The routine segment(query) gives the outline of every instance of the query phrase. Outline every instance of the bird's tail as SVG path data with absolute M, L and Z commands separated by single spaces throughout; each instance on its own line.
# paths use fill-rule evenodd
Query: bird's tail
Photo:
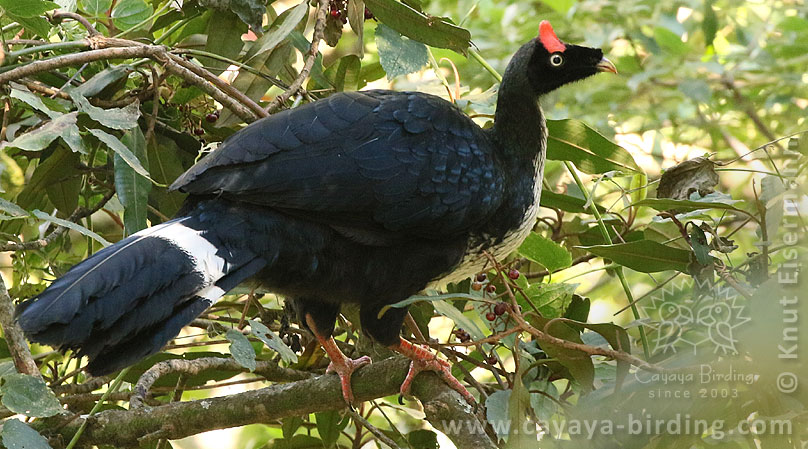
M 234 247 L 221 237 L 228 230 L 216 231 L 221 226 L 238 226 L 238 222 L 223 224 L 213 209 L 199 206 L 188 215 L 142 231 L 98 252 L 74 267 L 35 298 L 25 301 L 16 310 L 17 321 L 30 340 L 64 349 L 73 349 L 89 357 L 88 371 L 94 375 L 108 374 L 158 351 L 185 326 L 228 291 L 264 267 L 265 261 L 243 246 Z

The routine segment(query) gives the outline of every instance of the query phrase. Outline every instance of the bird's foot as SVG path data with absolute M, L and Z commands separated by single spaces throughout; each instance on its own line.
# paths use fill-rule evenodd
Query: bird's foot
M 344 356 L 341 360 L 337 358 L 333 359 L 326 369 L 326 373 L 336 372 L 339 375 L 341 382 L 342 393 L 345 400 L 350 406 L 354 403 L 354 397 L 351 385 L 351 377 L 354 371 L 363 366 L 371 363 L 370 357 L 364 356 L 354 360 Z
M 400 392 L 402 396 L 410 396 L 412 382 L 417 375 L 423 371 L 435 371 L 448 386 L 459 393 L 471 406 L 476 406 L 476 401 L 472 394 L 451 374 L 450 364 L 443 360 L 437 358 L 437 354 L 433 354 L 428 350 L 402 339 L 400 343 L 392 349 L 403 354 L 412 360 L 406 377 L 400 388 Z

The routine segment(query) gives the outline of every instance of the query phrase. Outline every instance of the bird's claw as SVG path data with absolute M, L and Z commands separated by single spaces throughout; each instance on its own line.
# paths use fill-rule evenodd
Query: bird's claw
M 365 365 L 369 364 L 372 362 L 369 356 L 364 356 L 357 359 L 353 360 L 346 357 L 338 363 L 331 362 L 326 369 L 326 373 L 330 373 L 334 372 L 338 374 L 340 378 L 343 397 L 348 404 L 352 405 L 355 399 L 352 391 L 351 382 L 351 377 L 354 371 Z
M 411 387 L 413 379 L 422 371 L 433 371 L 437 373 L 449 387 L 458 392 L 471 406 L 476 406 L 476 401 L 472 394 L 451 374 L 450 364 L 444 360 L 438 359 L 436 355 L 434 359 L 414 359 L 412 360 L 406 377 L 400 388 L 400 394 L 405 397 L 411 396 Z

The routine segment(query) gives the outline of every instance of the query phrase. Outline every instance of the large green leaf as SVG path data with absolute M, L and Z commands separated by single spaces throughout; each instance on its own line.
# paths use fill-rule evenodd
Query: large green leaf
M 584 246 L 579 248 L 601 257 L 609 259 L 616 263 L 640 272 L 649 273 L 671 270 L 676 270 L 687 273 L 687 268 L 691 261 L 692 252 L 664 245 L 650 240 L 639 240 L 631 242 L 607 245 Z
M 140 175 L 130 166 L 124 160 L 117 152 L 114 157 L 114 176 L 116 192 L 121 203 L 124 207 L 124 212 L 123 216 L 125 235 L 129 235 L 146 228 L 147 221 L 148 199 L 152 184 L 149 180 Z M 145 139 L 139 127 L 135 127 L 125 133 L 120 141 L 129 149 L 145 168 L 149 166 L 147 156 Z
M 7 147 L 12 147 L 30 151 L 39 151 L 44 149 L 63 134 L 67 129 L 76 124 L 77 116 L 77 112 L 70 113 L 61 115 L 41 126 L 35 129 L 16 137 L 13 141 L 0 144 L 0 149 Z
M 112 0 L 79 0 L 79 7 L 83 10 L 88 14 L 92 16 L 99 17 L 105 15 L 112 5 Z
M 3 377 L 2 400 L 3 405 L 13 412 L 23 414 L 30 417 L 48 417 L 62 412 L 63 410 L 59 401 L 41 378 L 24 374 L 11 374 Z
M 4 422 L 2 432 L 2 438 L 3 446 L 8 449 L 51 449 L 47 439 L 26 424 L 16 419 L 10 419 Z
M 130 149 L 114 136 L 99 129 L 89 129 L 89 132 L 105 144 L 123 159 L 134 171 L 150 180 L 152 180 L 147 170 L 143 166 L 140 161 Z
M 555 208 L 568 212 L 577 213 L 587 213 L 589 209 L 583 207 L 587 204 L 585 199 L 566 194 L 561 194 L 546 190 L 543 190 L 541 194 L 541 199 L 540 204 L 542 207 Z M 606 209 L 599 205 L 597 206 L 600 212 L 604 212 Z
M 30 106 L 49 116 L 52 120 L 60 115 L 58 112 L 54 111 L 47 107 L 39 96 L 33 93 L 25 86 L 17 83 L 12 82 L 8 84 L 11 88 L 10 96 L 26 103 Z
M 79 111 L 87 114 L 94 120 L 109 128 L 121 130 L 130 129 L 137 125 L 137 121 L 140 116 L 140 103 L 136 101 L 122 108 L 113 108 L 105 109 L 94 106 L 76 89 L 71 89 L 69 92 L 71 98 L 76 105 Z
M 519 248 L 519 253 L 530 260 L 540 264 L 550 271 L 554 271 L 571 266 L 572 262 L 571 254 L 564 248 L 553 241 L 535 233 L 531 232 L 524 241 Z
M 727 210 L 749 215 L 750 212 L 727 202 L 723 202 L 724 199 L 709 195 L 702 200 L 678 200 L 666 198 L 647 198 L 633 204 L 633 206 L 643 206 L 652 208 L 659 211 L 667 211 L 674 210 L 678 212 L 685 212 L 699 210 L 712 209 Z M 730 201 L 734 204 L 738 201 Z
M 644 173 L 628 151 L 604 137 L 596 131 L 580 121 L 571 119 L 563 120 L 547 120 L 547 126 L 549 134 L 547 144 L 547 159 L 573 162 L 577 168 L 586 173 L 593 174 L 599 174 L 617 170 L 623 172 Z
M 309 8 L 308 2 L 304 1 L 298 5 L 283 12 L 272 24 L 269 31 L 266 33 L 254 43 L 246 55 L 245 60 L 249 61 L 253 58 L 263 54 L 276 48 L 280 43 L 284 41 L 295 28 L 306 16 Z
M 246 24 L 259 35 L 262 31 L 263 16 L 266 11 L 266 1 L 258 0 L 230 0 L 229 8 L 234 13 Z
M 134 66 L 124 64 L 109 67 L 99 72 L 83 83 L 78 87 L 74 89 L 82 96 L 87 97 L 91 97 L 99 93 L 108 86 L 117 81 L 127 76 L 135 70 Z
M 251 327 L 251 333 L 257 337 L 262 341 L 270 348 L 274 350 L 281 356 L 282 360 L 288 363 L 295 363 L 298 359 L 296 354 L 282 341 L 280 337 L 260 322 L 253 320 L 247 320 Z
M 154 13 L 152 6 L 148 4 L 143 0 L 119 0 L 111 12 L 111 16 L 116 27 L 122 30 L 130 29 L 149 18 Z
M 433 16 L 428 16 L 406 5 L 395 0 L 366 0 L 365 4 L 382 23 L 395 30 L 401 34 L 422 43 L 430 46 L 450 49 L 465 55 L 470 45 L 471 36 L 468 31 L 451 23 L 447 19 Z
M 231 329 L 226 332 L 226 337 L 231 343 L 229 348 L 231 354 L 237 363 L 252 372 L 256 367 L 255 352 L 249 340 L 239 331 L 235 329 Z
M 539 342 L 541 348 L 551 357 L 557 359 L 560 364 L 567 368 L 572 376 L 586 392 L 592 390 L 595 376 L 594 365 L 590 356 L 583 352 L 544 342 Z M 564 340 L 582 344 L 579 330 L 567 322 L 559 320 L 553 320 L 530 312 L 525 315 L 532 326 L 550 335 Z
M 408 74 L 417 71 L 428 63 L 428 52 L 426 46 L 422 43 L 417 41 L 403 36 L 395 30 L 383 24 L 379 24 L 376 29 L 375 33 L 380 62 L 386 73 L 388 79 L 392 79 L 398 76 Z
M 14 19 L 21 18 L 30 18 L 42 15 L 45 12 L 59 8 L 58 4 L 49 1 L 41 0 L 0 0 L 0 7 L 3 11 Z
M 242 22 L 236 14 L 228 11 L 222 11 L 210 10 L 214 15 L 208 23 L 205 51 L 232 59 L 238 59 L 243 46 L 242 35 L 247 30 L 247 26 Z M 202 57 L 199 58 L 203 65 L 209 69 L 214 74 L 219 75 L 223 70 L 229 66 L 230 63 L 217 59 Z

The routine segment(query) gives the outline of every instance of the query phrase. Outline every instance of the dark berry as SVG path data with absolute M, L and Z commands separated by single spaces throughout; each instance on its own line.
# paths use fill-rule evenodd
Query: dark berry
M 483 284 L 480 282 L 472 282 L 471 286 L 472 290 L 476 291 L 480 291 L 482 288 Z
M 486 319 L 489 321 L 494 321 L 497 317 L 497 315 L 493 312 L 488 312 L 486 315 Z
M 497 357 L 493 354 L 485 358 L 486 363 L 490 365 L 496 365 L 498 361 Z
M 467 333 L 469 332 L 464 332 L 463 334 L 458 337 L 461 342 L 465 343 L 471 340 L 471 338 L 470 334 Z
M 208 113 L 205 118 L 208 123 L 214 123 L 218 120 L 219 116 L 217 114 L 213 113 Z
M 204 135 L 205 133 L 204 129 L 200 128 L 195 128 L 193 131 L 193 132 L 195 135 L 200 136 Z
M 478 275 L 477 273 L 476 280 L 479 282 L 484 282 L 487 278 L 487 274 L 485 273 L 479 273 Z
M 494 313 L 498 316 L 502 315 L 506 312 L 507 308 L 507 305 L 503 302 L 498 302 L 494 308 Z
M 515 280 L 519 278 L 520 274 L 520 272 L 516 269 L 511 269 L 508 273 L 508 277 L 513 280 Z
M 496 286 L 492 284 L 489 284 L 486 288 L 486 292 L 491 293 L 495 293 L 496 291 Z
M 458 336 L 463 334 L 465 332 L 462 328 L 458 328 L 453 331 L 453 334 Z
M 374 19 L 374 16 L 372 12 L 366 7 L 364 13 L 364 18 L 365 20 L 369 20 Z

